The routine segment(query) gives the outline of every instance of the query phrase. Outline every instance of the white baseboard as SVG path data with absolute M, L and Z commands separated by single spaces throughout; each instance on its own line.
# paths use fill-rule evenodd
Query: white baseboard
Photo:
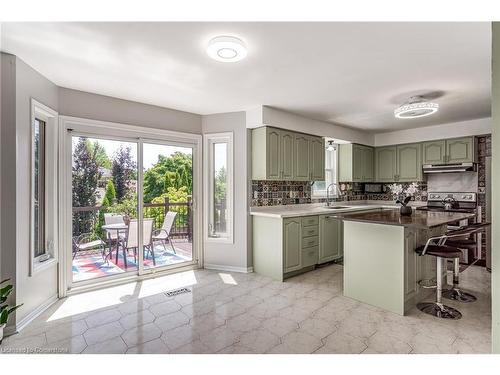
M 18 323 L 14 325 L 7 326 L 5 332 L 5 337 L 21 331 L 23 329 L 30 323 L 56 302 L 58 301 L 58 296 L 54 295 L 46 301 L 41 305 L 31 312 Z
M 204 267 L 205 269 L 231 272 L 248 273 L 252 273 L 253 271 L 253 267 L 237 267 L 224 265 L 210 264 L 206 264 L 205 262 Z

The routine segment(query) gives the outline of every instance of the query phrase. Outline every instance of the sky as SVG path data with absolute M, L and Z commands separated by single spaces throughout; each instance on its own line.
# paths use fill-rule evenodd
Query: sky
M 145 143 L 143 145 L 143 162 L 144 170 L 151 168 L 158 160 L 159 155 L 169 156 L 178 151 L 188 154 L 192 154 L 192 148 Z M 129 142 L 91 138 L 87 138 L 92 142 L 98 141 L 104 148 L 109 158 L 112 160 L 114 153 L 118 150 L 121 145 L 131 147 L 131 153 L 133 161 L 137 163 L 137 143 Z M 73 148 L 76 144 L 79 137 L 73 137 Z

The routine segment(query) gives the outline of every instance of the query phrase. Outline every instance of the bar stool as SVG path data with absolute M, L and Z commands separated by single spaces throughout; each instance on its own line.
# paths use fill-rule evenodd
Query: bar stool
M 490 223 L 475 223 L 458 230 L 448 232 L 447 235 L 449 236 L 445 243 L 448 246 L 455 247 L 459 249 L 469 250 L 477 248 L 477 242 L 469 237 L 480 232 L 490 225 Z M 470 293 L 462 291 L 459 287 L 459 259 L 454 259 L 453 262 L 454 267 L 453 272 L 453 287 L 442 292 L 442 296 L 447 299 L 454 300 L 465 303 L 475 302 L 478 299 Z
M 417 304 L 417 308 L 423 312 L 444 319 L 459 319 L 463 316 L 459 311 L 442 303 L 442 281 L 443 259 L 459 259 L 461 252 L 459 249 L 441 244 L 446 240 L 443 236 L 430 238 L 425 245 L 420 247 L 415 250 L 418 255 L 422 256 L 426 255 L 435 256 L 437 264 L 436 271 L 437 275 L 436 298 L 436 302 L 425 302 Z M 432 244 L 432 241 L 438 241 L 438 244 Z

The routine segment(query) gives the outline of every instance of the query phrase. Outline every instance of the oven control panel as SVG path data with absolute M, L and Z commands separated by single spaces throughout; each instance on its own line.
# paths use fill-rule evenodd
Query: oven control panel
M 453 200 L 459 202 L 476 202 L 476 193 L 469 192 L 461 193 L 456 193 L 436 192 L 429 192 L 428 196 L 428 200 L 431 201 L 436 201 Z

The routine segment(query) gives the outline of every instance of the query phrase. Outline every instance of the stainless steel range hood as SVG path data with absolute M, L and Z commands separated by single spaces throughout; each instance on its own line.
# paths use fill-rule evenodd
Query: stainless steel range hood
M 459 163 L 457 164 L 435 165 L 427 164 L 423 165 L 423 173 L 452 173 L 472 171 L 477 171 L 477 163 Z

